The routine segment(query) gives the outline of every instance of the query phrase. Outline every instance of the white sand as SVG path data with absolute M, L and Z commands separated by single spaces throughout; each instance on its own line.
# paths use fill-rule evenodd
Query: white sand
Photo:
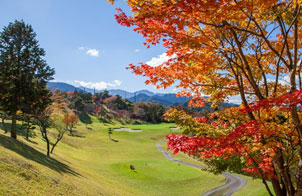
M 140 132 L 143 130 L 137 129 L 134 130 L 126 127 L 121 127 L 123 128 L 115 128 L 112 130 L 117 131 L 121 131 L 134 132 Z

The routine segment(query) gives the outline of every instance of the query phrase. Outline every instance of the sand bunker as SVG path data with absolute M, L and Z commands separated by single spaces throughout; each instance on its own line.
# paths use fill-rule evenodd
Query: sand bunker
M 133 129 L 126 127 L 122 127 L 120 128 L 115 128 L 112 130 L 116 131 L 120 131 L 135 132 L 140 132 L 143 130 L 137 129 Z
M 179 130 L 181 128 L 177 127 L 168 127 L 172 130 Z

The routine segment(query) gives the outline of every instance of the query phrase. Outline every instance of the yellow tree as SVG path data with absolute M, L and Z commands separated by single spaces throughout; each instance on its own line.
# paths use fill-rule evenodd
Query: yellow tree
M 66 116 L 74 113 L 68 108 L 68 104 L 66 98 L 65 100 L 64 94 L 59 91 L 55 91 L 52 97 L 52 103 L 45 108 L 47 109 L 41 108 L 41 110 L 37 112 L 36 112 L 35 116 L 36 124 L 39 126 L 41 134 L 43 138 L 46 142 L 47 156 L 50 156 L 50 153 L 53 153 L 54 149 L 57 145 L 62 139 L 66 131 L 68 130 L 64 121 Z M 51 143 L 49 135 L 49 129 L 53 127 L 57 134 L 55 134 L 55 141 L 51 148 Z
M 119 8 L 115 19 L 123 26 L 133 26 L 135 32 L 143 35 L 146 39 L 145 44 L 148 48 L 152 45 L 162 44 L 167 48 L 166 55 L 171 56 L 168 61 L 156 67 L 152 67 L 144 63 L 140 63 L 136 66 L 131 64 L 129 68 L 136 74 L 149 77 L 145 84 L 154 84 L 159 88 L 165 88 L 174 84 L 180 90 L 179 96 L 192 96 L 191 105 L 202 106 L 206 100 L 212 102 L 214 107 L 236 95 L 240 96 L 243 108 L 231 111 L 234 115 L 221 117 L 222 122 L 235 122 L 221 132 L 224 123 L 215 122 L 210 125 L 216 129 L 209 129 L 218 132 L 211 135 L 207 129 L 199 129 L 195 132 L 193 137 L 177 136 L 169 137 L 169 147 L 178 151 L 177 146 L 184 146 L 185 152 L 203 151 L 210 157 L 224 156 L 227 160 L 230 155 L 217 149 L 227 149 L 235 155 L 244 158 L 247 166 L 246 171 L 262 177 L 270 196 L 272 193 L 267 186 L 266 179 L 271 181 L 276 195 L 302 196 L 302 132 L 301 115 L 299 109 L 301 92 L 302 88 L 301 75 L 301 29 L 302 25 L 301 8 L 301 0 L 224 0 L 220 1 L 212 0 L 127 0 L 133 14 L 128 16 Z M 245 150 L 237 155 L 234 150 L 240 147 Z M 233 147 L 225 141 L 231 138 L 234 143 Z M 238 115 L 242 115 L 242 121 L 236 122 Z M 209 95 L 208 99 L 204 100 L 203 94 Z M 206 122 L 199 122 L 201 127 Z M 209 148 L 216 152 L 211 154 Z M 115 0 L 109 0 L 112 4 Z
M 73 114 L 73 112 L 69 109 L 67 100 L 64 93 L 62 93 L 59 91 L 55 91 L 53 95 L 53 104 L 50 106 L 52 111 L 49 117 L 50 125 L 50 127 L 54 128 L 56 132 L 55 138 L 55 142 L 53 143 L 51 148 L 50 153 L 53 153 L 54 149 L 57 145 L 63 138 L 64 135 L 68 129 L 64 121 L 67 115 Z

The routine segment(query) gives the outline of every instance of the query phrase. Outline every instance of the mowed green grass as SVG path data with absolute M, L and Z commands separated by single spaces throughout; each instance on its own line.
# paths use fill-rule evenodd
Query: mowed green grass
M 238 175 L 241 177 L 247 180 L 248 180 L 248 182 L 245 187 L 238 191 L 233 194 L 233 196 L 267 196 L 269 195 L 264 185 L 260 179 L 253 179 L 250 177 L 242 175 Z M 273 188 L 271 183 L 268 182 L 270 189 L 273 193 Z
M 246 185 L 244 187 L 233 194 L 235 196 L 267 196 L 269 195 L 262 182 L 262 180 L 258 179 L 254 179 L 251 177 L 242 175 L 238 175 L 248 181 Z M 206 165 L 201 162 L 191 158 L 188 159 L 188 156 L 181 153 L 176 154 L 178 155 L 172 155 L 174 154 L 170 153 L 173 158 L 181 160 L 194 164 L 204 166 Z M 162 145 L 163 149 L 165 149 L 166 151 L 167 147 L 165 143 L 163 144 Z M 272 192 L 273 190 L 271 183 L 268 182 L 268 183 L 271 190 Z M 233 175 L 237 175 L 239 174 L 235 174 Z
M 36 136 L 27 141 L 20 135 L 17 142 L 11 139 L 0 129 L 0 195 L 10 196 L 19 195 L 98 195 L 120 195 L 124 196 L 131 195 L 152 195 L 156 196 L 199 195 L 213 188 L 221 185 L 225 183 L 224 177 L 213 175 L 195 168 L 179 164 L 165 159 L 155 146 L 158 141 L 163 140 L 169 131 L 170 124 L 146 125 L 129 125 L 129 127 L 143 130 L 142 132 L 134 133 L 113 131 L 112 138 L 119 142 L 109 140 L 107 131 L 109 127 L 116 127 L 123 126 L 117 123 L 113 124 L 105 124 L 99 123 L 97 119 L 93 118 L 93 124 L 87 129 L 84 124 L 79 124 L 76 129 L 76 136 L 65 135 L 63 141 L 59 143 L 51 157 L 53 158 L 47 158 L 45 155 L 45 142 L 40 138 L 40 133 L 36 130 Z M 195 160 L 183 155 L 179 155 L 181 159 L 195 162 Z M 135 166 L 135 171 L 130 169 L 130 165 Z

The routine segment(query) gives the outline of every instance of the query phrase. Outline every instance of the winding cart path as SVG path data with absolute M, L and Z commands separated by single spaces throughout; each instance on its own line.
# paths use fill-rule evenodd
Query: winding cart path
M 227 182 L 223 185 L 210 190 L 203 194 L 202 196 L 231 196 L 232 194 L 240 189 L 246 185 L 247 181 L 244 179 L 238 176 L 225 172 L 222 173 L 222 174 L 227 180 Z M 204 167 L 190 163 L 185 162 L 177 159 L 175 159 L 166 151 L 162 148 L 161 144 L 165 142 L 165 140 L 161 141 L 159 141 L 156 145 L 158 150 L 164 155 L 166 159 L 182 164 L 201 169 L 205 168 Z

